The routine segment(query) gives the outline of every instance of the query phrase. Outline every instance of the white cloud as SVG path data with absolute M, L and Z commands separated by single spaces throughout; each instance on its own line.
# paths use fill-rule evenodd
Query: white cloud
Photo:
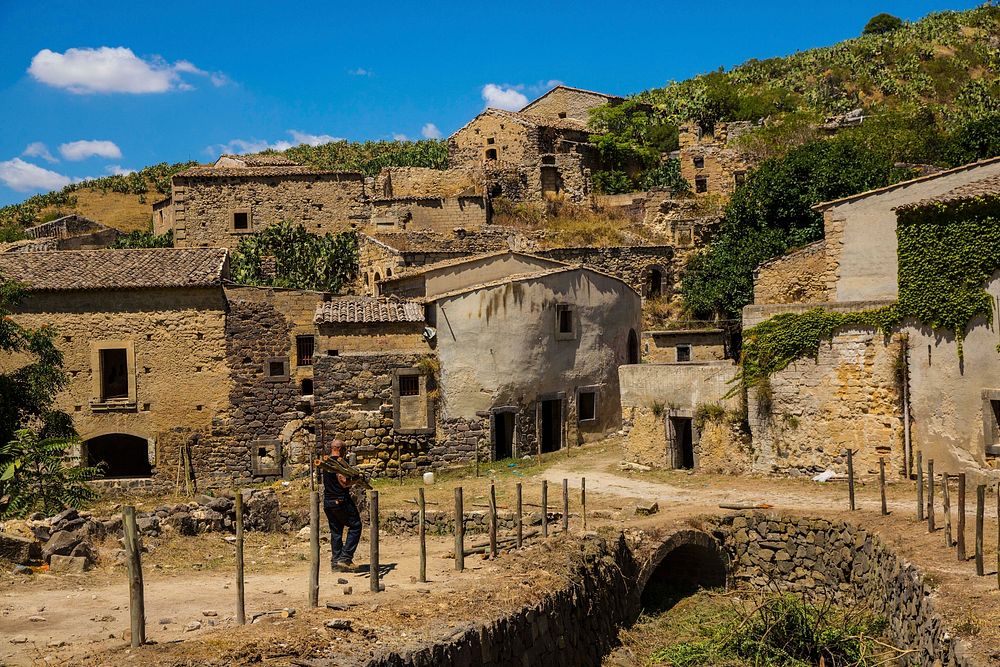
M 101 157 L 109 159 L 119 159 L 122 155 L 120 148 L 113 142 L 105 140 L 81 140 L 62 144 L 59 147 L 59 151 L 65 159 L 73 161 L 78 161 L 93 157 Z
M 427 139 L 441 139 L 442 133 L 434 123 L 425 123 L 421 129 L 421 135 Z
M 311 146 L 317 146 L 333 142 L 344 141 L 344 138 L 325 134 L 312 134 L 295 130 L 287 131 L 293 140 L 277 140 L 272 142 L 261 139 L 234 139 L 222 144 L 209 146 L 204 150 L 207 154 L 216 156 L 222 154 L 243 154 L 256 153 L 268 150 L 283 151 L 298 145 L 305 144 Z
M 402 142 L 410 141 L 407 135 L 400 133 L 393 133 L 392 136 L 393 141 Z
M 21 155 L 32 157 L 39 157 L 51 163 L 55 163 L 59 160 L 52 155 L 45 143 L 41 142 L 31 142 L 25 149 Z
M 527 104 L 528 100 L 526 96 L 518 90 L 519 86 L 505 86 L 492 83 L 484 85 L 481 92 L 482 98 L 488 107 L 496 108 L 515 111 L 523 107 Z
M 312 134 L 306 133 L 296 130 L 289 130 L 289 133 L 296 144 L 305 144 L 311 146 L 317 146 L 333 142 L 344 141 L 345 139 L 341 137 L 336 137 L 326 134 Z
M 122 167 L 121 165 L 114 164 L 112 165 L 107 165 L 105 168 L 106 173 L 113 175 L 118 175 L 123 176 L 131 174 L 135 172 L 135 170 Z
M 189 90 L 194 87 L 182 78 L 181 74 L 206 77 L 216 86 L 224 85 L 230 81 L 223 74 L 204 71 L 188 61 L 181 60 L 171 64 L 157 56 L 145 60 L 135 55 L 128 47 L 102 47 L 96 48 L 69 48 L 63 54 L 47 49 L 40 50 L 33 58 L 27 73 L 42 83 L 78 94 L 101 93 L 161 93 L 173 90 Z
M 365 77 L 369 77 L 373 76 L 373 72 L 368 69 L 359 67 L 354 69 L 348 70 L 348 74 L 352 76 Z
M 14 190 L 24 192 L 36 190 L 54 190 L 63 188 L 70 183 L 71 179 L 63 175 L 17 158 L 0 162 L 0 182 Z

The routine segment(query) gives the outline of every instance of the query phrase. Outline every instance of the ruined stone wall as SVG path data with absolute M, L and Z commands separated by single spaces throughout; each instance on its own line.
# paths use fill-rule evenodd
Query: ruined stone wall
M 267 177 L 237 177 L 197 178 L 175 177 L 173 183 L 173 199 L 175 247 L 218 247 L 235 248 L 244 232 L 232 230 L 233 212 L 244 211 L 249 213 L 251 232 L 258 232 L 273 224 L 287 220 L 304 225 L 307 231 L 319 234 L 346 231 L 354 224 L 364 224 L 369 218 L 363 175 L 344 173 L 323 175 L 290 175 Z
M 457 228 L 476 230 L 488 224 L 486 200 L 481 196 L 458 196 L 443 198 L 421 197 L 382 199 L 372 201 L 372 216 L 368 232 L 401 231 L 428 231 L 448 234 Z
M 896 555 L 876 534 L 848 523 L 755 513 L 717 519 L 715 534 L 719 537 L 733 567 L 732 576 L 737 586 L 769 590 L 787 590 L 834 600 L 843 605 L 862 606 L 885 618 L 889 637 L 895 646 L 915 651 L 906 658 L 924 667 L 943 664 L 955 667 L 970 667 L 976 663 L 964 656 L 962 647 L 935 610 L 931 592 L 917 568 Z
M 423 334 L 425 322 L 398 322 L 396 323 L 328 323 L 320 324 L 316 347 L 317 355 L 337 356 L 341 354 L 358 353 L 370 353 L 380 351 L 401 351 L 426 353 L 431 350 Z
M 643 359 L 649 363 L 678 363 L 677 346 L 690 346 L 690 361 L 721 361 L 726 359 L 726 349 L 723 332 L 719 331 L 712 332 L 684 331 L 650 331 L 644 332 L 642 337 L 643 347 Z
M 57 331 L 56 344 L 64 356 L 64 368 L 69 376 L 69 385 L 57 396 L 56 406 L 69 414 L 82 440 L 113 433 L 129 434 L 150 441 L 149 457 L 156 475 L 173 481 L 178 461 L 169 444 L 173 441 L 211 432 L 215 416 L 227 409 L 232 383 L 226 356 L 226 306 L 222 288 L 113 290 L 66 293 L 31 293 L 13 317 L 18 323 L 28 327 L 51 326 Z M 127 404 L 114 407 L 100 403 L 99 362 L 96 345 L 131 348 L 129 371 L 134 392 Z M 0 360 L 0 368 L 16 360 Z
M 174 211 L 171 197 L 152 204 L 152 215 L 153 233 L 156 235 L 162 235 L 174 229 Z
M 827 241 L 821 240 L 786 255 L 765 262 L 756 269 L 754 279 L 754 304 L 809 303 L 831 301 L 835 299 L 837 278 L 836 271 L 827 252 Z
M 812 475 L 829 468 L 846 474 L 846 449 L 854 449 L 855 473 L 861 476 L 877 474 L 879 457 L 885 457 L 890 475 L 903 470 L 903 427 L 901 390 L 897 377 L 905 338 L 897 333 L 888 338 L 870 329 L 850 327 L 838 331 L 830 342 L 821 342 L 817 357 L 799 359 L 772 376 L 768 385 L 748 392 L 749 413 L 754 445 L 754 471 L 797 475 Z
M 484 194 L 482 169 L 472 168 L 435 169 L 422 167 L 386 167 L 375 178 L 374 193 L 384 199 L 433 197 L 442 198 Z
M 707 193 L 731 195 L 736 187 L 737 174 L 746 174 L 753 166 L 746 155 L 737 149 L 729 145 L 729 141 L 749 129 L 752 123 L 742 122 L 724 123 L 720 122 L 715 125 L 713 134 L 702 133 L 696 123 L 688 123 L 681 126 L 679 159 L 682 177 L 689 182 L 694 193 L 696 189 L 696 179 L 701 178 L 707 179 Z
M 505 115 L 496 115 L 486 112 L 481 115 L 459 130 L 449 138 L 449 164 L 452 168 L 461 167 L 479 168 L 486 160 L 486 150 L 496 150 L 497 154 L 495 162 L 529 166 L 537 165 L 540 152 L 540 140 L 538 128 L 521 123 Z M 491 138 L 494 143 L 488 143 Z
M 661 290 L 667 291 L 673 287 L 673 268 L 674 249 L 669 246 L 620 246 L 618 247 L 591 247 L 559 248 L 536 251 L 535 254 L 555 260 L 573 264 L 581 264 L 615 276 L 626 282 L 642 295 L 647 293 L 652 269 L 659 269 L 661 273 Z
M 590 110 L 608 104 L 608 98 L 602 95 L 586 91 L 558 88 L 530 103 L 522 109 L 522 113 L 526 113 L 551 120 L 557 120 L 563 118 L 573 118 L 584 121 L 588 121 L 590 117 Z

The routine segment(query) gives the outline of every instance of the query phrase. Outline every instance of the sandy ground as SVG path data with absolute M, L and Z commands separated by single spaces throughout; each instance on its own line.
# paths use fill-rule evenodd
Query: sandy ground
M 124 647 L 128 625 L 128 592 L 123 567 L 107 564 L 85 575 L 0 576 L 0 665 L 61 664 L 108 664 L 122 660 L 144 664 L 290 664 L 293 656 L 344 654 L 360 659 L 372 650 L 404 646 L 423 637 L 447 636 L 454 628 L 526 604 L 560 579 L 544 567 L 548 559 L 561 559 L 558 537 L 493 562 L 468 556 L 465 573 L 455 573 L 451 537 L 428 538 L 428 584 L 417 583 L 418 548 L 416 539 L 386 536 L 380 539 L 385 592 L 371 593 L 368 572 L 332 573 L 328 566 L 328 544 L 324 544 L 319 610 L 307 609 L 308 544 L 288 535 L 247 534 L 247 615 L 289 608 L 296 609 L 293 619 L 272 615 L 242 629 L 234 624 L 233 547 L 220 535 L 150 540 L 151 553 L 144 555 L 147 638 L 157 644 L 134 651 Z M 858 485 L 858 511 L 847 512 L 847 484 L 757 477 L 729 477 L 672 471 L 633 473 L 618 471 L 619 450 L 613 441 L 549 458 L 543 465 L 485 469 L 481 478 L 446 477 L 427 492 L 435 507 L 449 510 L 455 484 L 465 487 L 468 511 L 486 495 L 491 481 L 495 481 L 501 506 L 512 501 L 514 483 L 522 482 L 525 502 L 539 502 L 541 480 L 548 480 L 550 506 L 560 506 L 562 479 L 571 487 L 571 532 L 580 531 L 579 480 L 586 476 L 589 526 L 661 528 L 707 513 L 720 514 L 719 503 L 768 502 L 776 511 L 837 518 L 870 526 L 927 574 L 938 605 L 952 627 L 985 658 L 1000 649 L 1000 599 L 995 572 L 996 521 L 995 494 L 987 504 L 987 577 L 975 577 L 974 562 L 959 562 L 942 535 L 943 517 L 938 506 L 938 531 L 928 535 L 926 524 L 916 522 L 913 485 L 903 482 L 889 486 L 890 517 L 880 516 L 877 484 Z M 412 509 L 418 481 L 379 484 L 381 511 Z M 651 517 L 636 517 L 633 506 L 640 501 L 657 501 L 661 512 Z M 330 631 L 322 624 L 332 618 L 353 619 L 355 632 Z M 305 493 L 290 489 L 281 503 L 298 502 Z M 363 540 L 355 561 L 368 563 L 368 544 Z M 972 554 L 974 522 L 970 511 L 966 539 Z M 324 608 L 326 601 L 346 606 L 339 611 Z M 469 535 L 466 543 L 481 542 L 484 536 Z M 343 578 L 353 590 L 345 596 Z

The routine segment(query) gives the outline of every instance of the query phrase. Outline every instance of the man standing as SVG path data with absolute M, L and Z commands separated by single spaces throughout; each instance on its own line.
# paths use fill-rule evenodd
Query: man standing
M 330 527 L 332 552 L 331 569 L 335 571 L 351 571 L 354 567 L 353 557 L 360 540 L 362 524 L 358 509 L 350 493 L 350 488 L 357 482 L 339 473 L 323 471 L 324 509 Z M 346 444 L 340 440 L 334 440 L 331 446 L 331 457 L 346 462 Z M 348 530 L 345 542 L 342 534 L 345 528 Z

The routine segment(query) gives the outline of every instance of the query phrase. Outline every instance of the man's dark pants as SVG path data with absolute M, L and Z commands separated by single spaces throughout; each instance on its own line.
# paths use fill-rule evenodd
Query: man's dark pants
M 357 508 L 353 500 L 346 500 L 334 505 L 325 505 L 324 510 L 329 522 L 331 534 L 332 558 L 333 562 L 342 562 L 353 561 L 353 557 L 359 543 L 362 529 L 362 522 Z M 347 528 L 346 543 L 343 538 L 343 532 Z

